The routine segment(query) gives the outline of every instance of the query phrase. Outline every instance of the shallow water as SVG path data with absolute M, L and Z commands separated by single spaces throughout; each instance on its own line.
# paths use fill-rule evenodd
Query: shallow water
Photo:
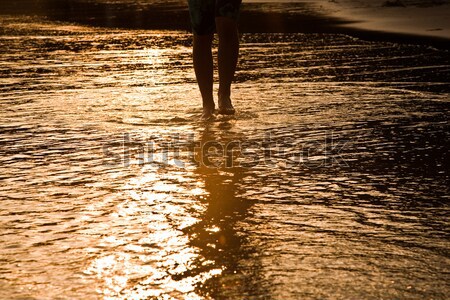
M 449 52 L 421 46 L 366 42 L 341 35 L 266 34 L 243 35 L 239 70 L 234 88 L 236 117 L 220 117 L 209 123 L 200 122 L 200 101 L 190 61 L 190 36 L 186 33 L 103 29 L 5 16 L 1 18 L 0 59 L 1 97 L 0 234 L 0 298 L 12 299 L 442 299 L 449 295 L 449 172 Z

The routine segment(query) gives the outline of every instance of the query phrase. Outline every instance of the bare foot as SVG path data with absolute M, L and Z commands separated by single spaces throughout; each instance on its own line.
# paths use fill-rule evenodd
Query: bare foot
M 202 117 L 201 115 L 201 120 L 206 121 L 210 120 L 214 118 L 214 113 L 215 109 L 213 106 L 212 108 L 208 107 L 204 107 L 203 110 Z
M 231 115 L 235 114 L 235 110 L 231 102 L 231 101 L 230 97 L 220 97 L 219 95 L 219 101 L 218 99 L 219 106 L 218 113 L 220 114 L 227 115 Z

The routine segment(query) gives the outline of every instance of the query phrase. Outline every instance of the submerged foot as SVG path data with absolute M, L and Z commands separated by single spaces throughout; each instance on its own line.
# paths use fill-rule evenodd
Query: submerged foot
M 231 115 L 235 114 L 235 110 L 231 102 L 231 101 L 230 97 L 220 97 L 219 95 L 219 106 L 218 113 L 220 114 L 227 115 Z

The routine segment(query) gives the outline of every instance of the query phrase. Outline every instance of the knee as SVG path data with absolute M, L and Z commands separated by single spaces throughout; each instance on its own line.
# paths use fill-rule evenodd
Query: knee
M 216 27 L 219 38 L 219 42 L 221 40 L 226 40 L 224 41 L 231 40 L 236 40 L 238 36 L 237 22 L 234 20 L 230 18 L 224 17 L 217 17 L 216 20 Z
M 213 34 L 201 35 L 194 34 L 194 46 L 199 47 L 211 47 L 213 39 Z

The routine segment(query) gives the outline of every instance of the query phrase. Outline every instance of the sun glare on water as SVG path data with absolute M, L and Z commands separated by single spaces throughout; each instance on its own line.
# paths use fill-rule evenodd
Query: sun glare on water
M 213 266 L 214 262 L 205 260 L 201 256 L 198 249 L 190 244 L 189 238 L 182 230 L 199 222 L 198 214 L 205 210 L 205 205 L 198 196 L 206 193 L 201 183 L 194 181 L 188 182 L 190 176 L 184 176 L 176 171 L 171 174 L 163 173 L 150 166 L 143 168 L 139 177 L 131 178 L 122 188 L 126 201 L 116 205 L 116 212 L 110 215 L 103 225 L 110 229 L 103 231 L 110 234 L 101 237 L 97 247 L 102 248 L 102 254 L 91 261 L 83 273 L 89 276 L 95 276 L 97 280 L 97 291 L 107 299 L 142 299 L 164 295 L 173 295 L 166 299 L 176 299 L 181 295 L 186 299 L 204 299 L 195 292 L 198 284 L 222 273 L 222 269 Z M 203 270 L 194 270 L 200 260 L 204 266 Z M 212 227 L 211 232 L 218 232 L 220 228 Z

